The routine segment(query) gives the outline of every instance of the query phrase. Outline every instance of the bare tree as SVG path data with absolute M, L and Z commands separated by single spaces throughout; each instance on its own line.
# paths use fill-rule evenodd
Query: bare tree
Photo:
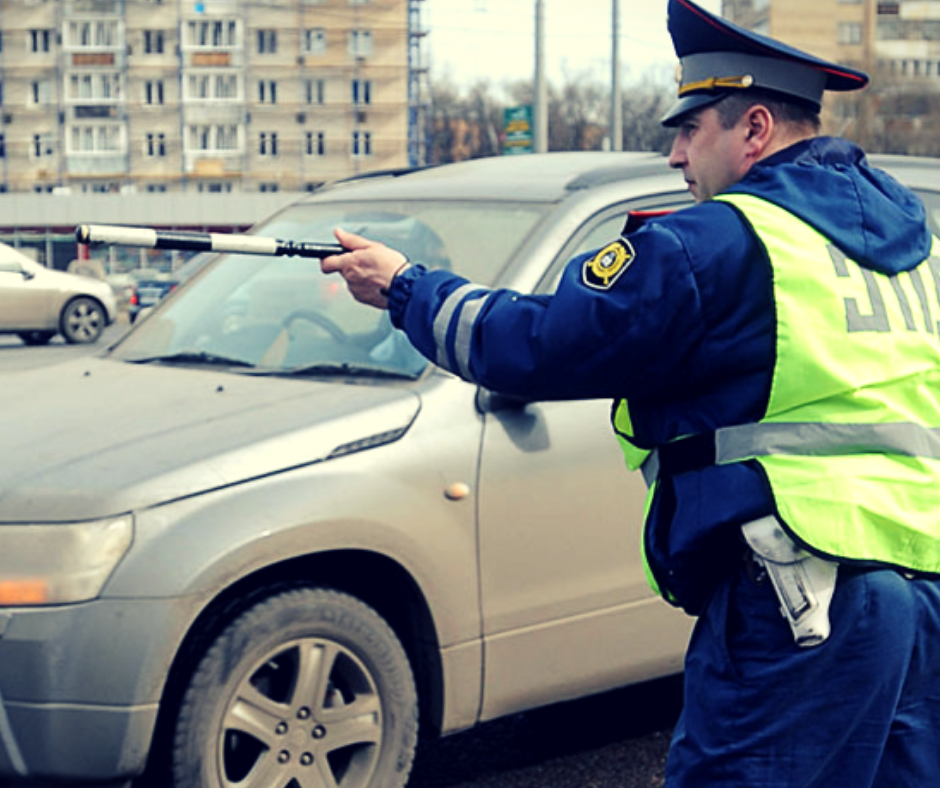
M 531 81 L 523 80 L 503 86 L 502 92 L 507 98 L 499 98 L 497 90 L 487 81 L 477 82 L 464 94 L 448 81 L 433 83 L 429 159 L 433 164 L 503 154 L 503 112 L 508 107 L 532 104 L 533 88 Z M 608 132 L 609 110 L 609 94 L 605 85 L 584 77 L 568 78 L 561 88 L 549 84 L 549 151 L 601 150 Z M 624 96 L 624 148 L 630 150 L 668 151 L 673 132 L 660 126 L 659 120 L 672 99 L 667 89 L 650 80 L 627 89 Z

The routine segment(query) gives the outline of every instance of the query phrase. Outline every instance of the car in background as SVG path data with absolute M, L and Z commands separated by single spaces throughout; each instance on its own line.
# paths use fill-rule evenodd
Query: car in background
M 0 243 L 0 333 L 16 334 L 28 345 L 44 345 L 59 333 L 69 343 L 94 343 L 117 317 L 117 301 L 112 288 L 101 280 L 46 268 L 12 247 Z
M 609 401 L 542 402 L 508 398 L 461 380 L 424 360 L 382 312 L 353 302 L 340 278 L 322 274 L 317 260 L 222 253 L 103 354 L 8 377 L 0 397 L 0 570 L 0 777 L 27 783 L 119 783 L 144 771 L 162 788 L 334 785 L 340 788 L 403 788 L 414 758 L 419 730 L 429 739 L 507 715 L 681 671 L 691 621 L 648 590 L 639 550 L 646 488 L 640 474 L 628 472 L 609 426 Z M 630 211 L 680 209 L 691 203 L 683 178 L 655 154 L 555 153 L 479 160 L 327 186 L 262 223 L 252 232 L 280 239 L 329 243 L 336 225 L 390 243 L 418 262 L 453 270 L 485 285 L 551 294 L 568 259 L 617 239 Z M 940 164 L 921 160 L 893 165 L 927 199 L 934 222 L 940 212 Z
M 134 323 L 139 316 L 153 308 L 159 301 L 200 270 L 214 257 L 214 253 L 205 252 L 197 254 L 183 263 L 174 272 L 165 272 L 149 268 L 130 271 L 131 279 L 128 291 L 128 314 L 130 322 Z

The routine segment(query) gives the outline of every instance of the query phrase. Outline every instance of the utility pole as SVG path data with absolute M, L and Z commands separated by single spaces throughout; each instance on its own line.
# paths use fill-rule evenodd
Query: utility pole
M 610 138 L 610 151 L 623 151 L 622 95 L 620 79 L 619 28 L 619 0 L 612 0 L 612 68 L 611 91 L 611 112 L 609 132 Z
M 534 153 L 543 153 L 548 151 L 547 88 L 545 77 L 544 52 L 544 0 L 536 0 L 536 10 L 535 31 L 536 35 L 535 46 L 534 103 Z
M 876 0 L 864 0 L 862 37 L 863 51 L 863 69 L 869 74 L 870 78 L 875 79 L 874 71 L 876 63 L 875 53 L 876 27 Z M 859 143 L 867 149 L 873 145 L 875 117 L 874 106 L 875 94 L 870 84 L 860 97 L 861 106 L 860 118 Z

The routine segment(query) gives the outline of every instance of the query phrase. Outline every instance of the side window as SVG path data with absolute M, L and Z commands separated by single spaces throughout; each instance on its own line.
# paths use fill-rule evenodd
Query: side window
M 648 210 L 677 210 L 694 204 L 691 196 L 686 192 L 660 195 L 610 208 L 594 216 L 584 224 L 574 233 L 537 288 L 538 293 L 553 293 L 557 287 L 564 269 L 572 259 L 587 252 L 597 250 L 618 239 L 621 235 L 629 212 Z
M 924 203 L 926 211 L 928 225 L 934 234 L 940 236 L 940 193 L 916 190 Z

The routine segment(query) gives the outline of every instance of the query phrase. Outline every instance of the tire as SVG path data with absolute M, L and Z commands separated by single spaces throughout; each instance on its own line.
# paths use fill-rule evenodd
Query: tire
M 56 332 L 35 330 L 37 331 L 28 331 L 19 333 L 20 338 L 27 346 L 39 346 L 48 344 L 54 336 Z
M 302 588 L 276 594 L 250 608 L 226 627 L 208 649 L 191 678 L 182 700 L 172 743 L 173 788 L 403 788 L 413 763 L 417 739 L 417 694 L 408 659 L 392 629 L 369 607 L 349 595 L 323 589 Z
M 82 296 L 75 298 L 66 304 L 61 314 L 60 321 L 60 331 L 69 344 L 89 344 L 97 341 L 106 327 L 107 319 L 102 306 L 92 298 Z

